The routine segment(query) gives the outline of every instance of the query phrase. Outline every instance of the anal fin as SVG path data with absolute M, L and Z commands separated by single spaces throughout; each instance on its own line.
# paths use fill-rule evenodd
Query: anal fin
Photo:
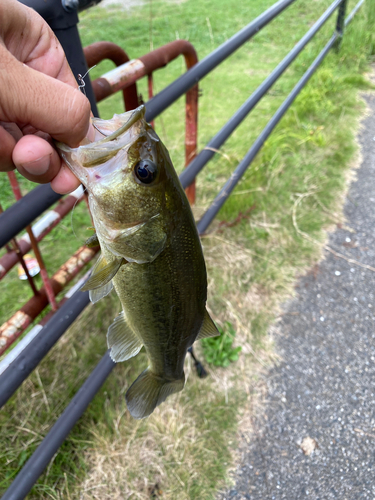
M 220 334 L 216 326 L 207 311 L 208 310 L 205 310 L 205 314 L 202 326 L 196 339 L 196 340 L 200 340 L 204 338 L 213 337 L 219 336 Z
M 115 319 L 108 329 L 107 336 L 108 347 L 111 348 L 110 355 L 114 362 L 120 362 L 129 359 L 137 354 L 141 349 L 143 345 L 141 341 L 138 337 L 128 325 L 126 319 L 124 312 L 122 311 Z
M 127 262 L 121 257 L 115 258 L 109 262 L 105 258 L 102 254 L 94 266 L 90 277 L 81 289 L 81 291 L 93 290 L 105 285 L 115 276 L 119 269 L 122 264 Z

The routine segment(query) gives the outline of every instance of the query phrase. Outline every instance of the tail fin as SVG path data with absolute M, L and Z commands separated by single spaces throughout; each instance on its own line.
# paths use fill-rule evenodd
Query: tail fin
M 133 418 L 140 419 L 144 418 L 150 415 L 158 405 L 165 401 L 168 396 L 183 389 L 185 381 L 185 377 L 178 380 L 168 381 L 152 373 L 148 367 L 146 370 L 141 373 L 128 390 L 126 394 L 126 401 L 129 411 Z

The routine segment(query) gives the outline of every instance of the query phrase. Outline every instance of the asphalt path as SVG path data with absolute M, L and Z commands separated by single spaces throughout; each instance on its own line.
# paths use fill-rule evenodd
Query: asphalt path
M 325 258 L 298 282 L 297 296 L 286 305 L 275 340 L 275 349 L 282 361 L 268 372 L 265 378 L 267 393 L 264 408 L 254 422 L 254 433 L 249 444 L 241 443 L 242 458 L 234 474 L 235 485 L 229 490 L 219 495 L 220 499 L 250 500 L 351 499 L 375 500 L 375 271 L 358 267 L 325 251 Z M 361 145 L 362 163 L 356 172 L 357 180 L 351 184 L 344 208 L 347 223 L 329 235 L 329 246 L 350 258 L 375 268 L 375 95 L 365 97 L 370 109 L 368 116 L 363 120 L 358 139 Z

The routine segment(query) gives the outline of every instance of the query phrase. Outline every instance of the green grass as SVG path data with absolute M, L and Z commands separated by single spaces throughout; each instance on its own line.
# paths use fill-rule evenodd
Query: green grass
M 234 343 L 236 333 L 231 323 L 226 320 L 224 327 L 219 329 L 220 335 L 216 337 L 203 339 L 202 342 L 202 348 L 205 359 L 207 362 L 215 366 L 227 367 L 232 362 L 239 360 L 239 354 L 241 350 L 241 346 L 233 347 L 233 341 Z
M 208 379 L 199 380 L 189 362 L 187 367 L 188 381 L 184 391 L 164 404 L 147 421 L 135 422 L 127 413 L 123 395 L 130 384 L 146 365 L 145 354 L 116 367 L 31 493 L 29 499 L 150 498 L 150 491 L 157 483 L 164 499 L 212 499 L 226 477 L 236 439 L 238 414 L 242 414 L 252 396 L 248 388 L 256 383 L 260 362 L 267 362 L 265 333 L 275 317 L 278 303 L 290 295 L 296 275 L 315 263 L 321 248 L 297 234 L 292 215 L 295 209 L 298 228 L 317 240 L 324 241 L 326 227 L 339 217 L 347 171 L 356 153 L 355 134 L 359 117 L 364 109 L 357 91 L 371 87 L 363 75 L 374 55 L 375 5 L 368 1 L 346 31 L 339 53 L 331 52 L 272 134 L 219 214 L 217 221 L 238 222 L 220 227 L 215 221 L 212 234 L 203 239 L 209 278 L 209 308 L 220 327 L 230 321 L 236 332 L 234 347 L 242 346 L 238 361 L 226 369 L 215 368 Z M 9 402 L 0 414 L 0 494 L 5 489 L 106 350 L 105 331 L 119 309 L 115 296 L 111 296 L 86 310 Z M 202 58 L 272 4 L 272 0 L 254 0 L 247 4 L 217 0 L 190 0 L 180 3 L 153 1 L 152 37 L 150 33 L 150 6 L 135 8 L 131 11 L 92 9 L 81 15 L 80 29 L 84 46 L 100 39 L 119 43 L 133 59 L 150 51 L 150 38 L 155 48 L 178 38 L 190 39 Z M 199 104 L 199 148 L 203 147 L 296 43 L 329 4 L 331 0 L 299 0 L 204 79 L 199 85 L 202 95 Z M 202 214 L 268 121 L 331 35 L 335 20 L 334 16 L 242 124 L 197 178 L 197 211 Z M 68 218 L 44 240 L 42 249 L 51 272 L 85 241 L 89 221 L 82 203 L 73 214 L 74 235 Z M 182 170 L 184 159 L 184 100 L 180 99 L 156 120 L 156 129 L 169 150 L 177 171 Z M 5 320 L 27 297 L 26 286 L 11 272 L 1 284 L 0 315 Z M 155 89 L 159 91 L 184 72 L 184 62 L 179 58 L 162 70 L 154 72 Z M 115 95 L 98 106 L 104 119 L 123 109 L 122 95 Z M 1 176 L 1 202 L 6 208 L 11 202 L 10 189 Z M 91 71 L 93 79 L 114 66 L 107 61 Z M 137 87 L 146 100 L 146 82 L 142 80 Z M 30 189 L 30 184 L 23 180 L 23 190 Z

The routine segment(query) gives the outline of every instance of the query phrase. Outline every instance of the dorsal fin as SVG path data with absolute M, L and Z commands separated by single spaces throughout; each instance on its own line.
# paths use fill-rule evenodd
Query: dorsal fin
M 206 309 L 205 314 L 202 326 L 196 339 L 196 340 L 200 340 L 204 338 L 220 336 L 220 333 L 217 328 Z

